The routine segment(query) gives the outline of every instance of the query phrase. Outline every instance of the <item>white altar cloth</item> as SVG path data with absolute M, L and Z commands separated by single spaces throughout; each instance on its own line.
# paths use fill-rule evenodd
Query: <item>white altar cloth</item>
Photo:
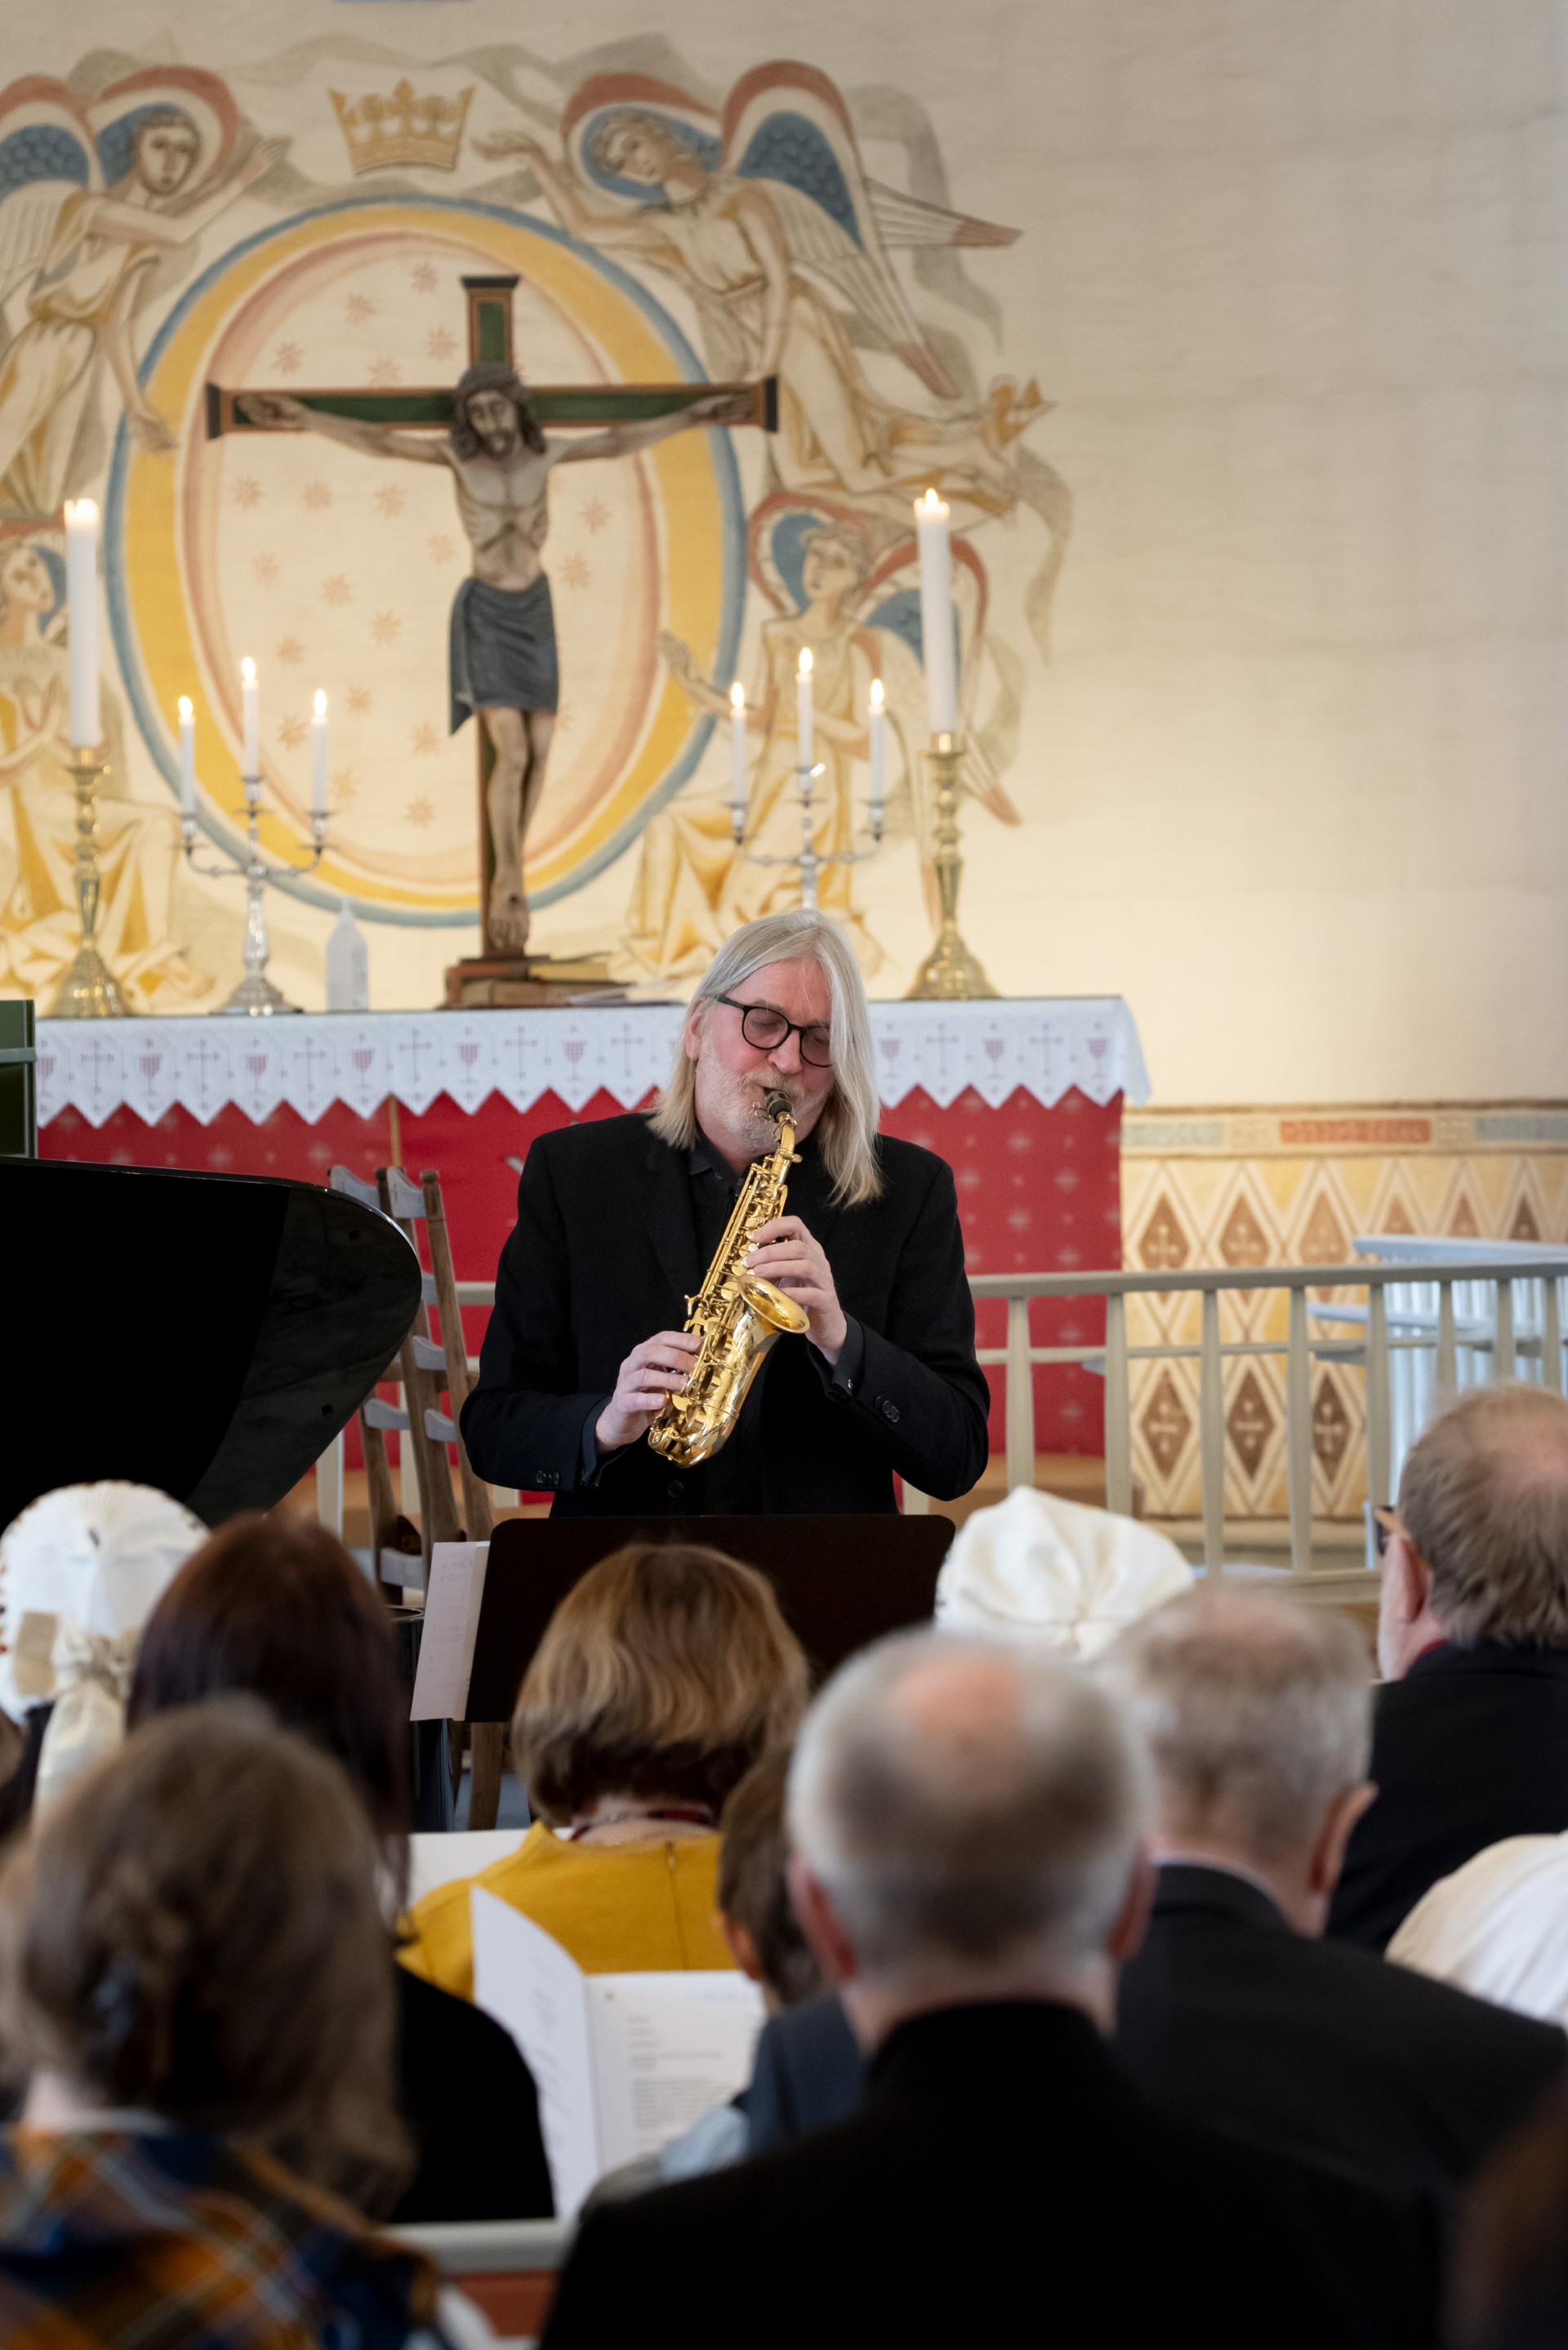
M 45 1124 L 70 1106 L 96 1128 L 123 1106 L 151 1124 L 176 1104 L 207 1125 L 232 1106 L 257 1124 L 283 1103 L 313 1124 L 337 1101 L 369 1118 L 391 1096 L 418 1116 L 443 1092 L 471 1114 L 494 1091 L 522 1113 L 548 1090 L 577 1111 L 601 1088 L 628 1109 L 664 1080 L 683 1014 L 680 1005 L 618 1004 L 602 1007 L 302 1015 L 248 1020 L 214 1016 L 39 1023 L 37 1045 L 39 1123 Z M 1119 1091 L 1134 1105 L 1147 1101 L 1150 1090 L 1137 1028 L 1125 1002 L 1115 996 L 953 1003 L 873 1003 L 871 1012 L 880 1098 L 889 1107 L 920 1087 L 942 1108 L 971 1087 L 994 1108 L 1021 1087 L 1048 1107 L 1075 1086 L 1101 1107 Z

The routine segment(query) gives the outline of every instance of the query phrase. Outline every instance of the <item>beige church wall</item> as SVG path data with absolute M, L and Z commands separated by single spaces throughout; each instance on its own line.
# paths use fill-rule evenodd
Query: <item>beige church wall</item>
M 16 129 L 124 129 L 137 88 L 175 103 L 178 73 L 215 76 L 233 117 L 202 132 L 211 218 L 127 276 L 130 352 L 181 434 L 177 454 L 129 448 L 103 331 L 67 390 L 81 405 L 62 492 L 125 497 L 110 650 L 117 772 L 112 935 L 153 1009 L 211 1009 L 238 976 L 239 889 L 172 872 L 169 759 L 174 690 L 198 691 L 209 816 L 234 801 L 234 658 L 255 652 L 286 807 L 269 833 L 276 853 L 301 856 L 308 689 L 332 694 L 334 769 L 350 786 L 331 878 L 361 905 L 377 1006 L 438 1001 L 443 965 L 473 948 L 473 729 L 447 738 L 446 619 L 464 563 L 445 477 L 282 434 L 201 442 L 202 384 L 220 367 L 257 384 L 450 380 L 462 356 L 459 271 L 515 257 L 522 365 L 618 378 L 685 343 L 712 376 L 746 371 L 745 319 L 711 296 L 716 246 L 660 258 L 636 192 L 588 186 L 568 119 L 593 76 L 652 78 L 727 191 L 749 151 L 794 286 L 783 373 L 795 438 L 735 431 L 558 476 L 547 556 L 562 629 L 566 727 L 545 793 L 535 946 L 604 952 L 646 985 L 680 988 L 722 926 L 753 908 L 764 878 L 726 861 L 724 727 L 704 747 L 660 636 L 759 686 L 793 640 L 804 529 L 836 522 L 865 567 L 837 609 L 846 730 L 828 785 L 846 822 L 867 788 L 859 725 L 870 669 L 886 668 L 896 721 L 889 843 L 850 883 L 874 993 L 900 994 L 929 941 L 907 492 L 916 474 L 942 483 L 970 552 L 959 607 L 974 759 L 964 812 L 964 929 L 1004 993 L 1122 993 L 1138 1018 L 1159 1103 L 1532 1099 L 1567 1093 L 1565 894 L 1561 671 L 1564 255 L 1561 55 L 1548 1 L 1297 0 L 1287 8 L 1196 0 L 1048 0 L 969 9 L 671 1 L 656 17 L 610 0 L 526 20 L 499 0 L 285 0 L 270 8 L 25 2 L 9 9 L 0 156 Z M 66 947 L 64 783 L 40 698 L 64 655 L 55 634 L 0 650 L 0 990 L 45 989 Z M 31 412 L 6 368 L 49 283 L 78 284 L 55 183 L 16 149 L 0 213 L 0 544 L 57 555 L 58 526 L 6 450 L 4 419 Z M 358 171 L 329 93 L 388 103 L 403 79 L 462 113 L 452 153 Z M 873 235 L 848 253 L 782 149 L 745 143 L 801 107 L 787 61 L 819 76 L 812 121 Z M 319 1004 L 329 911 L 273 895 L 275 973 L 298 1002 Z M 566 245 L 545 183 L 480 142 L 524 131 L 618 224 Z M 774 786 L 789 745 L 778 730 L 752 747 L 753 803 Z M 847 403 L 861 433 L 858 468 L 818 444 Z M 265 140 L 283 154 L 247 188 L 227 177 Z M 14 95 L 32 77 L 67 86 L 60 102 Z M 688 750 L 700 754 L 674 799 L 652 808 Z

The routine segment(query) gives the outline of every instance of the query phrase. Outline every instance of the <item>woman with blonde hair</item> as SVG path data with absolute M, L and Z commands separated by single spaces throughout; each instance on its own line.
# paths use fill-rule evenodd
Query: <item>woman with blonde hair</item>
M 41 1818 L 0 1876 L 0 2042 L 8 2063 L 29 2076 L 22 2119 L 0 2137 L 0 2337 L 10 2345 L 200 2345 L 202 2350 L 287 2350 L 306 2342 L 351 2340 L 363 2350 L 431 2341 L 437 2279 L 417 2254 L 378 2237 L 343 2196 L 386 2203 L 410 2164 L 409 2146 L 390 2097 L 395 2006 L 378 1891 L 379 1842 L 337 1764 L 244 1700 L 188 1708 L 140 1729 Z
M 523 1683 L 512 1725 L 513 1759 L 535 1821 L 518 1850 L 477 1877 L 436 1887 L 412 1909 L 403 1962 L 444 1988 L 472 1996 L 471 1888 L 475 1885 L 518 1908 L 564 1946 L 587 1973 L 731 1967 L 734 1962 L 716 1919 L 717 1821 L 726 1797 L 759 1757 L 788 1746 L 807 1700 L 806 1662 L 763 1576 L 716 1551 L 688 1544 L 631 1543 L 594 1566 L 558 1606 Z

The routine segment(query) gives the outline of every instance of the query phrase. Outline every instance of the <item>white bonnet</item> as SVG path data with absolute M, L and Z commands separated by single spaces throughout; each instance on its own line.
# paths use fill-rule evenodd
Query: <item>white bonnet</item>
M 1170 1539 L 1133 1519 L 1073 1503 L 1029 1487 L 1017 1487 L 1002 1503 L 976 1512 L 959 1531 L 939 1576 L 935 1618 L 944 1629 L 992 1638 L 1042 1640 L 1077 1657 L 1094 1657 L 1133 1620 L 1190 1586 L 1193 1572 Z
M 59 1488 L 36 1499 L 13 1521 L 0 1540 L 0 1704 L 15 1720 L 57 1693 L 52 1655 L 56 1634 L 64 1629 L 111 1642 L 139 1632 L 186 1557 L 207 1538 L 209 1530 L 192 1513 L 161 1491 L 126 1482 L 108 1481 Z M 53 1620 L 49 1632 L 42 1622 L 25 1627 L 27 1617 Z

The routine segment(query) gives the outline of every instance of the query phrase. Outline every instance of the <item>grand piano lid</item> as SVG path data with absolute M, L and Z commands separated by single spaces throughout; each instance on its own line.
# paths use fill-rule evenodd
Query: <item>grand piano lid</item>
M 162 1488 L 213 1525 L 241 1511 L 271 1507 L 306 1472 L 387 1368 L 411 1324 L 421 1291 L 419 1262 L 406 1236 L 386 1216 L 327 1190 L 282 1180 L 0 1158 L 0 1231 L 5 1236 L 5 1347 L 0 1367 L 0 1528 L 36 1495 L 63 1484 L 119 1477 Z

